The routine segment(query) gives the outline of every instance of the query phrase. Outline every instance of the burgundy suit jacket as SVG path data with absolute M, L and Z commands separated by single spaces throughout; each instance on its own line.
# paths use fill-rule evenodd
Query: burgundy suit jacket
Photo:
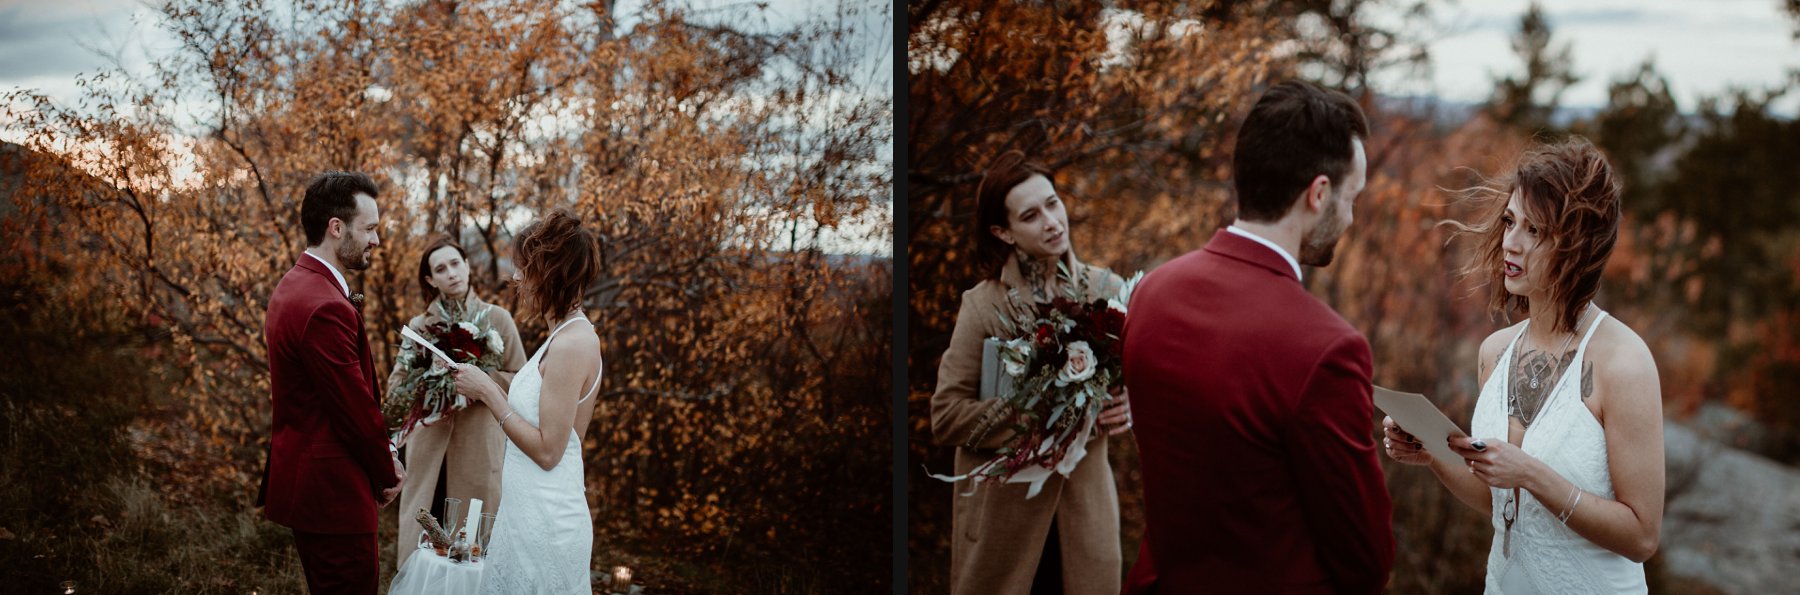
M 264 515 L 271 521 L 305 532 L 336 534 L 375 533 L 377 526 L 377 499 L 379 491 L 398 484 L 377 396 L 374 368 L 360 314 L 326 266 L 310 255 L 302 255 L 297 265 L 284 275 L 272 294 L 265 321 L 273 406 L 272 443 L 264 480 Z
M 1126 578 L 1124 593 L 1379 593 L 1385 585 L 1393 562 L 1390 499 L 1375 451 L 1370 349 L 1365 338 L 1300 284 L 1288 262 L 1268 247 L 1221 229 L 1204 248 L 1171 261 L 1147 276 L 1133 293 L 1124 341 L 1124 365 L 1142 464 L 1146 529 L 1138 559 Z

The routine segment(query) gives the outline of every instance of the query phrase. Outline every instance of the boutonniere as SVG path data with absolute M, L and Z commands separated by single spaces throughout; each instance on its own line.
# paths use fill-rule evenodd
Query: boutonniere
M 360 293 L 353 293 L 349 299 L 359 311 L 362 309 L 364 302 L 364 294 Z

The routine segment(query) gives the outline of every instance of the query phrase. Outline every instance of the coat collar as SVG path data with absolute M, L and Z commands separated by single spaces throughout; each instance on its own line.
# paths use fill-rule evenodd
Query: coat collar
M 338 294 L 348 300 L 347 278 L 342 285 L 338 280 L 338 275 L 333 272 L 330 267 L 316 257 L 303 251 L 301 257 L 297 259 L 297 266 L 313 272 L 326 278 L 331 285 L 338 290 Z
M 1220 229 L 1204 247 L 1206 251 L 1262 268 L 1298 284 L 1300 280 L 1295 277 L 1293 269 L 1286 259 L 1268 247 L 1248 238 Z
M 1023 275 L 1018 260 L 1018 255 L 1017 252 L 1008 257 L 1001 269 L 1000 281 L 1010 290 L 1028 291 L 1030 287 Z M 1072 248 L 1065 256 L 1063 260 L 1073 276 L 1084 277 L 1088 276 L 1087 266 L 1078 260 Z M 1093 278 L 1084 279 L 1090 286 L 1089 293 L 1092 293 Z
M 488 303 L 480 299 L 472 289 L 465 294 L 463 309 L 464 313 L 476 312 L 488 306 Z M 442 306 L 442 297 L 433 299 L 427 304 L 426 315 L 441 320 L 447 319 L 447 313 Z

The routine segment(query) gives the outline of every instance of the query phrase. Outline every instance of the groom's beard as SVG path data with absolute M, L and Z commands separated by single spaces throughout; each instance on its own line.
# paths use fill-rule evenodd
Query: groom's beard
M 367 243 L 360 243 L 354 247 L 349 243 L 339 244 L 335 255 L 339 262 L 344 265 L 347 269 L 360 271 L 369 269 L 371 265 L 367 248 Z
M 1334 260 L 1336 246 L 1347 226 L 1339 223 L 1339 209 L 1337 200 L 1328 200 L 1326 208 L 1322 214 L 1320 224 L 1303 236 L 1299 259 L 1300 263 L 1308 266 L 1319 267 L 1328 266 Z

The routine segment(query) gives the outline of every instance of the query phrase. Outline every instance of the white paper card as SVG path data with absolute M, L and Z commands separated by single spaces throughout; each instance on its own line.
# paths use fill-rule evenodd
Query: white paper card
M 447 364 L 454 366 L 456 362 L 439 350 L 428 340 L 412 329 L 408 326 L 402 326 L 400 332 L 402 336 L 417 343 L 441 359 Z
M 1375 385 L 1373 392 L 1374 403 L 1406 431 L 1419 439 L 1433 456 L 1444 462 L 1460 463 L 1463 459 L 1448 447 L 1447 441 L 1450 436 L 1467 436 L 1466 432 L 1442 413 L 1437 407 L 1421 394 L 1398 392 Z

